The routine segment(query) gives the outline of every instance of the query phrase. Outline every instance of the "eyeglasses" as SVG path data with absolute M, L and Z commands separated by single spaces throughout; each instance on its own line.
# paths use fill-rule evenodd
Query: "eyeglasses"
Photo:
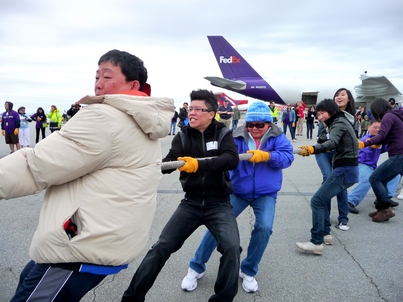
M 263 122 L 261 123 L 246 123 L 246 127 L 248 128 L 252 128 L 256 127 L 258 129 L 264 128 L 266 124 L 267 123 L 263 123 Z
M 190 112 L 195 111 L 196 113 L 205 112 L 210 112 L 213 110 L 209 110 L 205 108 L 197 107 L 188 107 L 188 111 Z

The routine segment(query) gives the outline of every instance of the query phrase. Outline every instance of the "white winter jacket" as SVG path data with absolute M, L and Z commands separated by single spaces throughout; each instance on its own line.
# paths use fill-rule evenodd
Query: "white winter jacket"
M 158 139 L 168 135 L 171 119 L 174 113 L 173 99 L 124 95 L 120 94 L 97 97 L 105 101 L 101 104 L 93 104 L 83 108 L 59 131 L 53 133 L 34 147 L 22 149 L 0 160 L 0 198 L 8 199 L 38 193 L 46 188 L 38 225 L 31 244 L 30 255 L 33 260 L 39 263 L 59 263 L 74 262 L 116 266 L 129 263 L 143 250 L 147 241 L 156 206 L 156 198 L 161 172 L 161 147 Z M 62 226 L 69 218 L 77 224 L 78 232 L 70 241 Z

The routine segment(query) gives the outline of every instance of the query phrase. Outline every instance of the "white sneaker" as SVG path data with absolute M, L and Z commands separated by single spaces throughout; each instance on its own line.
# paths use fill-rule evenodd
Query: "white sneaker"
M 402 188 L 398 196 L 397 195 L 397 199 L 402 200 L 403 200 L 403 190 Z
M 323 244 L 317 245 L 314 244 L 310 242 L 297 242 L 296 244 L 298 248 L 302 249 L 301 250 L 309 252 L 313 252 L 314 254 L 321 255 L 323 250 Z
M 333 241 L 332 235 L 330 234 L 326 235 L 324 237 L 324 243 L 327 245 L 332 245 Z
M 198 280 L 203 277 L 204 273 L 198 273 L 194 270 L 190 268 L 188 269 L 188 273 L 184 278 L 181 284 L 182 291 L 183 290 L 189 292 L 190 292 L 196 289 Z
M 253 293 L 257 291 L 258 291 L 258 284 L 255 278 L 251 276 L 249 276 L 245 274 L 240 270 L 239 272 L 239 276 L 242 280 L 243 278 L 242 287 L 246 293 Z

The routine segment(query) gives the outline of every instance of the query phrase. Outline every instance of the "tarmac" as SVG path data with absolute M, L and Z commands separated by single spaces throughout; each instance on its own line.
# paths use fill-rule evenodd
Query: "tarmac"
M 367 214 L 374 210 L 374 196 L 372 190 L 358 207 L 359 215 L 349 214 L 349 231 L 342 231 L 333 227 L 337 222 L 337 208 L 336 199 L 332 200 L 331 220 L 332 224 L 333 245 L 324 247 L 323 255 L 314 255 L 300 251 L 294 243 L 298 241 L 310 241 L 311 219 L 310 198 L 322 183 L 322 176 L 316 163 L 314 156 L 306 157 L 295 155 L 295 159 L 291 167 L 283 171 L 283 186 L 278 195 L 274 229 L 267 249 L 259 266 L 259 271 L 256 277 L 259 284 L 259 291 L 252 294 L 243 291 L 240 279 L 238 293 L 234 300 L 238 302 L 277 301 L 291 302 L 356 301 L 374 302 L 383 301 L 394 302 L 403 301 L 403 240 L 401 234 L 403 223 L 402 205 L 394 208 L 396 216 L 385 223 L 373 223 Z M 29 246 L 37 224 L 43 193 L 35 195 L 0 202 L 0 302 L 9 301 L 15 291 L 21 271 L 29 260 Z M 219 253 L 215 251 L 207 265 L 207 269 L 203 278 L 199 280 L 197 288 L 192 292 L 181 291 L 180 284 L 188 269 L 188 263 L 198 245 L 205 230 L 203 225 L 186 241 L 182 248 L 169 259 L 146 297 L 148 302 L 183 301 L 207 301 L 212 294 L 219 264 Z M 176 171 L 171 174 L 163 176 L 158 189 L 158 205 L 146 249 L 127 269 L 116 275 L 109 276 L 97 287 L 89 292 L 81 301 L 87 302 L 119 301 L 140 262 L 149 248 L 155 243 L 162 229 L 183 197 L 183 193 L 178 178 L 180 173 Z M 254 221 L 253 211 L 249 207 L 237 218 L 243 250 L 241 260 L 245 257 Z M 173 135 L 161 139 L 161 144 L 163 156 L 168 152 Z M 297 142 L 293 143 L 294 148 L 303 145 L 314 145 L 316 140 L 308 140 L 304 137 L 297 137 Z M 9 150 L 3 139 L 0 143 L 0 157 L 8 156 Z M 32 140 L 34 143 L 34 130 L 31 130 Z M 381 162 L 388 157 L 384 153 Z

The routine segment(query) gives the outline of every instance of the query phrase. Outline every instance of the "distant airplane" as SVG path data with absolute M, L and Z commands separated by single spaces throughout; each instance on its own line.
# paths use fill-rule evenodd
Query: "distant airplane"
M 328 98 L 333 98 L 334 93 L 339 87 L 334 87 L 331 83 L 320 90 L 303 90 L 309 86 L 314 87 L 319 84 L 313 79 L 302 87 L 301 83 L 294 83 L 289 78 L 286 83 L 277 83 L 276 89 L 278 89 L 279 93 L 270 86 L 249 64 L 222 36 L 207 36 L 217 62 L 222 73 L 223 77 L 215 77 L 211 76 L 205 77 L 214 86 L 220 87 L 243 95 L 265 101 L 269 101 L 273 100 L 276 104 L 283 105 L 285 102 L 293 104 L 299 100 L 303 100 L 308 105 L 317 104 L 319 92 L 321 95 L 321 99 Z M 375 97 L 382 97 L 386 99 L 393 97 L 397 100 L 402 98 L 402 95 L 390 81 L 385 77 L 371 77 L 366 75 L 361 75 L 362 84 L 354 87 L 356 94 L 356 98 L 357 108 L 359 103 L 365 104 L 369 109 L 369 104 Z
M 212 85 L 224 88 L 247 96 L 265 101 L 269 101 L 273 100 L 278 104 L 286 104 L 277 93 L 248 63 L 222 36 L 207 36 L 224 78 L 216 77 L 204 77 L 212 83 Z
M 402 98 L 402 93 L 384 76 L 367 76 L 365 71 L 365 74 L 362 74 L 360 77 L 362 84 L 354 87 L 356 94 L 355 102 L 371 103 L 374 99 L 380 97 L 385 99 L 394 98 L 398 103 Z

